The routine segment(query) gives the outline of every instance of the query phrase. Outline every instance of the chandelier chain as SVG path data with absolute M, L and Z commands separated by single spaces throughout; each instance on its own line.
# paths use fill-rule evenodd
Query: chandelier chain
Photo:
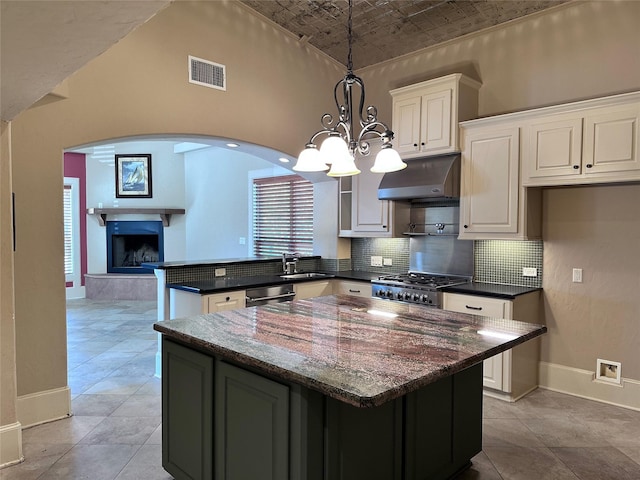
M 347 24 L 348 30 L 348 49 L 347 68 L 349 74 L 353 73 L 352 50 L 352 43 L 353 39 L 352 28 L 352 0 L 348 0 L 348 20 Z

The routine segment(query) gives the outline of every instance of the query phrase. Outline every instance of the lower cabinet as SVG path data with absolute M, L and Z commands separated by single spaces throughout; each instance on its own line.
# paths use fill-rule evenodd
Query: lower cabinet
M 231 310 L 245 307 L 246 290 L 241 290 L 205 295 L 194 293 L 172 288 L 169 293 L 170 301 L 170 319 L 178 318 L 202 314 Z
M 215 453 L 215 478 L 230 480 L 245 480 L 249 479 L 276 480 L 289 478 L 289 387 L 222 361 L 216 361 L 215 376 L 214 437 Z
M 177 480 L 195 479 L 208 480 L 213 479 L 213 404 L 214 358 L 167 340 L 163 336 L 162 345 L 162 467 Z
M 355 480 L 447 479 L 468 465 L 471 458 L 481 451 L 482 429 L 482 403 L 481 364 L 476 365 L 377 407 L 357 408 L 296 384 L 277 381 L 179 344 L 163 336 L 162 409 L 163 432 L 162 447 L 162 466 L 177 480 Z
M 483 363 L 483 385 L 492 396 L 506 400 L 514 401 L 530 392 L 538 386 L 539 339 L 535 339 L 487 359 Z M 451 293 L 445 292 L 443 296 L 443 309 L 458 312 L 532 323 L 540 323 L 539 308 L 540 292 L 533 292 L 518 296 L 511 300 L 499 298 Z
M 245 307 L 246 292 L 243 290 L 241 291 L 234 291 L 217 294 L 203 295 L 201 300 L 202 302 L 202 313 L 211 313 L 237 309 Z

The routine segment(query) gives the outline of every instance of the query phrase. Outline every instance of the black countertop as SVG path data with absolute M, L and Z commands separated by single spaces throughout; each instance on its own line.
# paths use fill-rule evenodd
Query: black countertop
M 262 263 L 267 262 L 282 261 L 282 257 L 247 257 L 239 258 L 217 259 L 186 261 L 149 262 L 145 262 L 141 264 L 142 267 L 150 269 L 169 269 L 174 268 L 197 267 L 215 265 L 221 264 L 219 265 L 238 263 Z M 298 256 L 298 260 L 320 259 L 320 256 Z
M 509 299 L 513 299 L 518 296 L 541 290 L 539 287 L 532 287 L 508 285 L 477 282 L 472 282 L 470 283 L 446 287 L 442 288 L 444 292 L 481 296 Z
M 291 279 L 281 278 L 279 274 L 273 274 L 258 276 L 236 277 L 223 277 L 206 280 L 192 281 L 181 283 L 166 284 L 166 287 L 200 294 L 209 294 L 264 286 L 315 281 L 334 278 L 344 280 L 351 280 L 369 282 L 378 278 L 383 274 L 375 272 L 348 270 L 350 271 L 324 272 L 326 277 Z M 513 299 L 518 296 L 540 290 L 542 288 L 478 282 L 472 282 L 466 284 L 444 287 L 443 292 L 509 299 Z
M 324 279 L 333 279 L 352 280 L 370 282 L 371 280 L 379 277 L 380 273 L 357 271 L 342 271 L 338 272 L 323 272 L 328 275 L 324 277 L 293 279 L 281 278 L 279 274 L 258 276 L 238 277 L 224 277 L 207 280 L 192 281 L 176 284 L 167 284 L 165 288 L 171 288 L 199 294 L 206 294 L 219 293 L 234 290 L 239 290 L 264 286 L 315 281 L 320 281 Z

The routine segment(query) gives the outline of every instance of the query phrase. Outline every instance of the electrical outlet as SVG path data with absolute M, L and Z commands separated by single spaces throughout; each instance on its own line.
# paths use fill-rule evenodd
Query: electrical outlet
M 371 256 L 371 266 L 383 266 L 383 260 L 382 256 Z
M 526 277 L 536 277 L 537 275 L 537 268 L 533 267 L 523 267 L 522 270 L 522 275 Z
M 383 265 L 386 266 L 391 266 L 393 265 L 392 258 L 383 258 Z
M 214 276 L 217 277 L 221 277 L 226 275 L 226 269 L 224 268 L 216 268 L 214 271 Z
M 245 245 L 246 243 L 246 238 L 244 237 L 239 237 L 239 244 L 241 245 Z
M 582 269 L 578 268 L 573 268 L 572 277 L 572 281 L 575 283 L 582 283 Z

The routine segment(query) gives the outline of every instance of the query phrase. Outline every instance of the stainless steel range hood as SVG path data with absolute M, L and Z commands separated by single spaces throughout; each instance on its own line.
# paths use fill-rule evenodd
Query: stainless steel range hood
M 386 173 L 381 180 L 378 191 L 378 198 L 382 200 L 401 200 L 419 202 L 437 201 L 446 199 L 459 198 L 460 184 L 460 153 L 406 160 L 407 168 L 396 172 Z

